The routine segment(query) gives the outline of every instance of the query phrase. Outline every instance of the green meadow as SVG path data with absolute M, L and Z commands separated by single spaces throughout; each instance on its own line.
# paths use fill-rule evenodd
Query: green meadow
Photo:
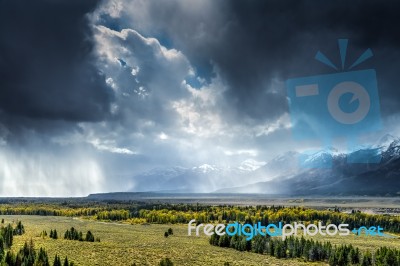
M 161 259 L 168 257 L 177 265 L 223 265 L 227 262 L 231 265 L 328 265 L 324 263 L 315 263 L 305 262 L 299 259 L 279 259 L 266 255 L 262 255 L 250 252 L 242 252 L 227 248 L 223 248 L 210 245 L 207 236 L 201 235 L 200 237 L 188 236 L 187 225 L 181 224 L 170 225 L 166 224 L 138 224 L 132 225 L 128 224 L 107 222 L 68 217 L 40 216 L 14 215 L 8 216 L 4 215 L 0 217 L 5 219 L 5 224 L 21 220 L 25 228 L 25 234 L 18 236 L 14 236 L 14 243 L 12 248 L 16 253 L 24 243 L 32 239 L 36 248 L 44 247 L 48 253 L 51 265 L 56 254 L 62 257 L 66 256 L 77 265 L 124 265 L 158 265 Z M 389 238 L 357 236 L 315 237 L 320 241 L 329 241 L 333 244 L 352 244 L 362 250 L 370 249 L 372 251 L 382 246 L 392 247 L 400 249 L 400 240 L 396 238 Z M 83 232 L 90 230 L 95 236 L 100 238 L 100 242 L 84 242 L 63 239 L 64 232 L 71 227 Z M 40 236 L 44 229 L 48 233 L 56 228 L 59 239 Z M 173 234 L 165 238 L 164 233 L 169 228 L 173 228 Z

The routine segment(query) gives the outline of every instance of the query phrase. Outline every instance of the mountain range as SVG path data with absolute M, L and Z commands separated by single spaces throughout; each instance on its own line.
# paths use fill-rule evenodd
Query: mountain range
M 206 164 L 190 168 L 179 167 L 165 168 L 157 168 L 134 177 L 135 185 L 132 191 L 194 192 L 241 193 L 254 193 L 300 195 L 370 195 L 391 196 L 400 195 L 400 139 L 388 134 L 380 139 L 375 145 L 364 147 L 349 153 L 340 152 L 334 148 L 329 148 L 309 154 L 304 154 L 294 151 L 284 153 L 266 162 L 260 162 L 250 159 L 246 160 L 236 167 L 221 167 Z M 348 163 L 349 160 L 354 160 L 354 158 L 361 158 L 369 163 Z

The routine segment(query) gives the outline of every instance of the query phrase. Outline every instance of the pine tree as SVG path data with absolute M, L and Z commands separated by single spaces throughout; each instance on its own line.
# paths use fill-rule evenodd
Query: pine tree
M 274 256 L 275 255 L 274 251 L 275 249 L 274 245 L 274 241 L 271 239 L 269 243 L 269 247 L 268 252 L 271 256 Z
M 338 264 L 338 259 L 337 254 L 334 250 L 334 252 L 332 252 L 330 257 L 329 258 L 329 265 L 332 266 L 337 266 Z
M 312 261 L 317 261 L 319 260 L 318 247 L 315 245 L 313 245 L 309 251 L 309 260 Z
M 352 248 L 350 251 L 349 255 L 350 257 L 350 261 L 352 264 L 356 264 L 360 263 L 360 257 L 359 250 L 357 247 L 356 249 Z
M 19 250 L 18 256 L 22 257 L 21 258 L 21 262 L 23 262 L 25 266 L 26 265 L 29 266 L 34 264 L 36 256 L 36 252 L 34 248 L 33 240 L 31 239 L 29 243 L 25 242 L 23 247 Z
M 309 258 L 309 252 L 311 248 L 311 242 L 308 240 L 306 240 L 305 243 L 305 245 L 303 249 L 303 254 L 302 254 L 305 260 L 308 260 Z
M 167 231 L 169 235 L 173 235 L 173 231 L 172 228 L 169 228 L 168 231 Z
M 62 266 L 61 260 L 59 256 L 56 254 L 54 260 L 53 266 Z
M 53 238 L 53 230 L 51 229 L 49 237 L 52 238 Z
M 58 239 L 58 235 L 56 229 L 53 231 L 53 239 Z
M 223 247 L 229 247 L 230 243 L 230 239 L 228 235 L 227 234 L 223 234 L 225 235 L 220 236 L 218 242 L 218 246 Z M 214 235 L 216 235 L 215 233 Z
M 10 250 L 6 253 L 5 262 L 8 265 L 15 265 L 15 259 L 16 261 L 15 254 Z
M 397 262 L 395 251 L 391 249 L 388 249 L 384 258 L 384 262 L 385 264 L 383 265 L 398 265 Z
M 219 245 L 219 240 L 220 236 L 214 233 L 210 238 L 209 241 L 210 244 L 215 246 Z
M 66 256 L 64 260 L 64 262 L 63 266 L 69 266 L 69 264 L 67 256 Z
M 282 247 L 280 243 L 278 241 L 275 245 L 275 249 L 274 251 L 275 257 L 279 259 L 283 257 L 281 257 L 282 253 Z
M 13 240 L 13 229 L 10 223 L 9 225 L 8 223 L 7 227 L 3 228 L 2 230 L 2 234 L 4 239 L 4 243 L 6 248 L 10 248 L 12 246 Z
M 90 232 L 92 231 L 88 231 L 86 234 L 85 241 L 92 242 L 94 242 L 95 239 L 92 233 Z
M 39 250 L 39 251 L 35 264 L 37 264 L 43 266 L 50 266 L 47 253 L 42 247 Z
M 2 235 L 0 233 L 0 262 L 3 260 L 4 256 L 5 249 L 4 248 L 4 240 Z
M 23 256 L 21 254 L 17 254 L 16 257 L 15 262 L 15 266 L 19 265 L 23 265 L 22 264 L 24 260 Z
M 368 250 L 365 254 L 364 252 L 364 256 L 363 256 L 361 265 L 364 266 L 370 266 L 374 265 L 372 263 L 372 255 Z
M 16 235 L 21 235 L 25 233 L 25 231 L 24 226 L 23 226 L 21 221 L 20 220 L 17 224 L 17 225 L 13 232 L 15 236 Z
M 172 266 L 174 265 L 172 261 L 168 258 L 165 258 L 161 260 L 159 264 L 159 266 Z
M 71 231 L 67 230 L 64 235 L 64 239 L 68 239 L 69 241 L 70 237 L 70 232 Z

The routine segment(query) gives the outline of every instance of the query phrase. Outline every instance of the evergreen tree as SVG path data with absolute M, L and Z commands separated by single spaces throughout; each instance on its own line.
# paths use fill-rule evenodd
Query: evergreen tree
M 229 247 L 230 243 L 230 239 L 228 235 L 226 234 L 223 235 L 219 237 L 218 246 L 223 247 Z M 216 235 L 215 233 L 214 235 Z
M 86 234 L 85 241 L 92 242 L 94 242 L 95 239 L 92 233 L 90 232 L 92 231 L 88 231 Z
M 70 232 L 71 231 L 67 230 L 64 235 L 64 239 L 68 239 L 69 241 L 70 237 Z
M 56 229 L 54 229 L 53 234 L 53 239 L 58 239 L 58 235 Z
M 21 254 L 17 254 L 16 257 L 15 262 L 15 266 L 23 265 L 22 264 L 24 259 Z
M 364 266 L 371 266 L 373 265 L 372 260 L 372 255 L 368 250 L 365 254 L 364 252 L 364 256 L 363 256 L 361 265 Z
M 168 232 L 169 235 L 173 235 L 173 229 L 171 228 L 169 228 L 167 232 Z
M 234 248 L 236 248 L 236 244 L 238 237 L 236 234 L 232 237 L 231 236 L 229 247 Z
M 307 258 L 311 261 L 318 261 L 320 260 L 319 255 L 319 250 L 317 245 L 312 245 L 312 246 L 309 251 L 309 258 Z
M 56 254 L 54 260 L 53 266 L 62 266 L 61 260 L 59 256 Z
M 172 266 L 174 265 L 172 261 L 168 258 L 165 258 L 161 260 L 159 264 L 159 266 Z
M 306 261 L 307 260 L 309 259 L 309 254 L 311 247 L 311 242 L 309 240 L 305 240 L 305 245 L 303 249 L 303 253 L 302 255 Z
M 274 250 L 275 250 L 274 242 L 275 241 L 271 240 L 270 239 L 268 248 L 268 252 L 271 256 L 275 256 Z
M 2 228 L 2 233 L 4 241 L 4 242 L 6 248 L 10 248 L 12 246 L 13 240 L 13 229 L 10 223 L 6 226 L 8 227 Z
M 0 235 L 0 263 L 3 259 L 5 254 L 4 241 L 4 240 L 1 234 Z
M 66 256 L 64 260 L 64 262 L 63 266 L 69 266 L 69 264 L 67 256 Z
M 360 257 L 359 250 L 358 248 L 354 249 L 352 248 L 350 251 L 349 255 L 350 257 L 350 262 L 353 264 L 359 264 L 360 262 Z
M 398 266 L 399 264 L 398 265 L 398 260 L 396 258 L 396 254 L 394 250 L 390 249 L 388 249 L 385 255 L 384 260 L 384 265 L 389 265 Z
M 236 249 L 240 251 L 246 251 L 247 249 L 247 244 L 248 240 L 247 242 L 246 237 L 242 236 L 240 236 L 238 241 L 237 244 Z
M 275 257 L 279 259 L 282 258 L 282 245 L 278 242 L 276 243 L 275 244 L 275 249 L 274 251 Z
M 36 264 L 43 266 L 50 266 L 47 253 L 42 247 L 39 250 L 39 252 L 36 260 L 35 263 Z
M 29 243 L 25 242 L 24 245 L 19 251 L 17 258 L 17 260 L 19 255 L 20 257 L 22 262 L 27 266 L 31 266 L 34 264 L 36 256 L 36 252 L 34 248 L 33 240 L 31 239 Z
M 14 235 L 21 235 L 25 233 L 25 231 L 24 226 L 23 226 L 21 221 L 20 220 L 17 224 L 17 225 L 13 232 Z
M 338 264 L 338 260 L 337 253 L 335 252 L 333 252 L 329 258 L 329 265 L 332 266 L 337 266 Z
M 6 264 L 12 266 L 10 265 L 15 265 L 15 262 L 16 258 L 14 253 L 10 250 L 6 253 L 5 262 Z
M 219 246 L 219 240 L 220 236 L 214 233 L 210 238 L 209 241 L 210 244 L 215 246 Z

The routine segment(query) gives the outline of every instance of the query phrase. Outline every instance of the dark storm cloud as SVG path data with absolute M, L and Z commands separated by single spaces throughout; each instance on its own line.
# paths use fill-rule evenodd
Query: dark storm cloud
M 92 32 L 86 15 L 94 10 L 97 5 L 97 1 L 22 1 L 0 1 L 0 106 L 2 122 L 16 128 L 27 126 L 50 127 L 50 121 L 68 121 L 72 123 L 82 121 L 100 121 L 108 114 L 112 94 L 106 84 L 103 76 L 94 65 Z M 39 124 L 33 122 L 41 120 Z
M 252 107 L 254 102 L 260 101 L 265 103 L 269 103 L 278 110 L 283 105 L 281 99 L 275 99 L 273 94 L 263 94 L 263 82 L 276 73 L 284 79 L 289 77 L 306 76 L 322 73 L 335 72 L 312 59 L 316 52 L 321 50 L 340 66 L 336 39 L 343 38 L 349 38 L 349 54 L 347 62 L 352 62 L 366 49 L 371 47 L 376 55 L 372 63 L 361 65 L 361 69 L 368 66 L 375 67 L 382 82 L 381 91 L 384 103 L 394 98 L 398 106 L 400 91 L 396 89 L 399 78 L 393 75 L 393 69 L 398 69 L 400 63 L 398 49 L 400 45 L 400 37 L 397 33 L 399 24 L 398 13 L 400 9 L 400 2 L 390 1 L 330 1 L 291 1 L 233 1 L 231 11 L 234 22 L 232 28 L 223 39 L 230 52 L 216 53 L 213 56 L 234 89 L 228 92 L 229 97 L 238 101 L 238 105 L 248 106 L 248 114 L 257 116 Z M 268 114 L 274 111 L 265 107 L 260 114 Z M 387 106 L 383 105 L 383 110 L 386 111 Z M 257 104 L 257 108 L 263 105 Z
M 400 3 L 396 1 L 232 1 L 211 1 L 203 5 L 195 2 L 192 7 L 181 1 L 157 2 L 148 3 L 148 7 L 143 13 L 132 16 L 131 12 L 135 8 L 142 10 L 143 4 L 139 5 L 135 2 L 129 2 L 125 7 L 132 7 L 132 10 L 122 11 L 122 15 L 117 23 L 115 19 L 103 15 L 100 21 L 112 27 L 116 25 L 135 28 L 147 36 L 159 36 L 174 47 L 182 51 L 201 75 L 209 80 L 213 73 L 213 62 L 218 68 L 219 73 L 230 87 L 225 93 L 226 102 L 233 108 L 227 114 L 226 118 L 247 118 L 256 123 L 261 121 L 274 119 L 287 110 L 284 83 L 270 85 L 272 79 L 277 78 L 282 81 L 288 78 L 335 72 L 314 59 L 316 52 L 321 49 L 336 65 L 340 64 L 337 42 L 338 38 L 349 38 L 349 45 L 347 67 L 367 48 L 371 48 L 376 57 L 356 69 L 362 69 L 370 67 L 376 68 L 382 99 L 382 109 L 384 114 L 398 111 L 400 91 L 395 88 L 400 81 L 396 71 L 399 67 L 400 57 L 398 50 L 400 43 L 400 35 L 398 35 Z M 147 22 L 143 20 L 142 14 L 148 14 Z
M 228 28 L 220 38 L 221 43 L 214 47 L 204 47 L 204 52 L 209 54 L 221 69 L 222 73 L 229 83 L 232 89 L 227 92 L 227 97 L 233 101 L 237 109 L 242 109 L 247 116 L 258 118 L 272 117 L 286 109 L 285 102 L 282 94 L 277 94 L 265 91 L 267 81 L 277 75 L 283 79 L 300 76 L 306 76 L 322 73 L 335 72 L 312 59 L 316 52 L 320 49 L 339 65 L 339 59 L 336 38 L 349 38 L 349 62 L 370 46 L 377 55 L 374 62 L 380 79 L 384 81 L 381 88 L 384 103 L 395 96 L 398 105 L 400 93 L 396 88 L 400 81 L 398 77 L 393 75 L 393 69 L 398 69 L 400 60 L 398 51 L 400 38 L 397 33 L 399 24 L 398 13 L 400 9 L 399 2 L 391 1 L 382 2 L 370 1 L 290 1 L 232 1 L 229 11 L 231 19 Z M 190 51 L 189 56 L 197 51 Z M 388 61 L 391 56 L 395 57 Z

